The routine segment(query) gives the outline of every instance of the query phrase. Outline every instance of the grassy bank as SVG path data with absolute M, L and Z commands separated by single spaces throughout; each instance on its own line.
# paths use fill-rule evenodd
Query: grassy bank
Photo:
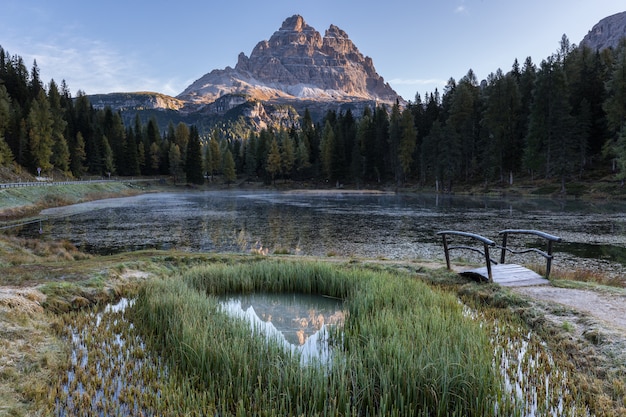
M 42 209 L 78 203 L 93 200 L 114 197 L 133 195 L 143 191 L 143 186 L 134 184 L 112 181 L 110 182 L 98 182 L 81 184 L 51 185 L 0 189 L 0 221 L 23 218 L 37 214 Z
M 153 281 L 143 289 L 134 308 L 134 321 L 175 372 L 197 389 L 206 392 L 219 415 L 343 415 L 377 415 L 480 416 L 493 415 L 499 392 L 499 380 L 492 364 L 492 352 L 486 332 L 464 314 L 455 296 L 430 289 L 424 284 L 401 274 L 378 273 L 358 268 L 344 268 L 321 263 L 268 261 L 246 265 L 212 265 L 193 268 L 179 279 Z M 335 354 L 329 369 L 323 365 L 302 367 L 298 358 L 290 355 L 277 344 L 267 344 L 263 336 L 250 337 L 249 326 L 219 310 L 217 301 L 209 295 L 233 292 L 290 292 L 319 294 L 344 299 L 348 313 L 343 332 L 334 333 Z M 194 410 L 199 404 L 183 404 L 183 413 Z

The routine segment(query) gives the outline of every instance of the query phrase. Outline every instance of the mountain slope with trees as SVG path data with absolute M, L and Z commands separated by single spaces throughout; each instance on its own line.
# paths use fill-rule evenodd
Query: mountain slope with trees
M 154 118 L 142 119 L 138 115 L 130 122 L 124 122 L 121 113 L 108 107 L 96 109 L 81 91 L 73 98 L 66 83 L 42 83 L 36 61 L 29 72 L 21 58 L 0 49 L 0 166 L 36 173 L 40 167 L 44 176 L 53 171 L 77 178 L 87 175 L 170 175 L 177 181 L 200 183 L 217 175 L 224 176 L 230 183 L 240 176 L 269 183 L 282 180 L 305 180 L 320 184 L 419 184 L 453 192 L 459 184 L 510 184 L 517 178 L 548 179 L 559 184 L 564 192 L 566 183 L 586 178 L 592 171 L 597 178 L 612 176 L 623 180 L 626 176 L 626 39 L 616 47 L 598 50 L 572 45 L 564 35 L 558 50 L 537 65 L 528 58 L 521 65 L 516 59 L 508 73 L 498 69 L 480 83 L 471 69 L 458 82 L 451 77 L 442 93 L 435 91 L 402 105 L 367 107 L 356 115 L 350 110 L 330 110 L 317 122 L 306 109 L 294 124 L 255 130 L 240 119 L 216 124 L 202 133 L 197 126 L 171 122 L 163 130 Z

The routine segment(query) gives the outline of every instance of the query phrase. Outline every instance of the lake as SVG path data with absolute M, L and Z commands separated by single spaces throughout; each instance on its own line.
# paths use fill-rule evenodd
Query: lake
M 555 265 L 599 266 L 620 273 L 626 261 L 626 204 L 622 202 L 518 198 L 506 198 L 429 195 L 402 193 L 363 193 L 334 191 L 265 191 L 261 192 L 230 190 L 146 194 L 132 197 L 103 200 L 44 210 L 43 235 L 50 238 L 67 240 L 89 253 L 107 254 L 151 248 L 211 252 L 275 252 L 317 256 L 338 256 L 376 258 L 396 260 L 444 259 L 441 243 L 435 232 L 446 229 L 474 232 L 498 241 L 498 231 L 509 228 L 536 229 L 562 237 L 564 242 L 555 245 Z M 31 237 L 39 234 L 39 224 L 34 224 L 20 230 L 18 234 Z

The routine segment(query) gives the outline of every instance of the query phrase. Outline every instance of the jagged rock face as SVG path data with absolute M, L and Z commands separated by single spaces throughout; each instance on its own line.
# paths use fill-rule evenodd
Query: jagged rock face
M 601 50 L 607 48 L 615 48 L 619 44 L 620 40 L 626 37 L 626 12 L 622 12 L 605 18 L 601 20 L 595 25 L 593 27 L 583 39 L 580 44 L 585 45 L 595 50 Z
M 284 21 L 280 29 L 273 34 L 269 40 L 259 42 L 248 57 L 242 52 L 234 69 L 229 67 L 223 70 L 215 70 L 196 81 L 178 96 L 179 99 L 200 103 L 211 103 L 224 94 L 244 94 L 251 98 L 266 101 L 285 101 L 299 99 L 330 101 L 378 100 L 385 102 L 393 102 L 401 98 L 376 72 L 371 58 L 362 55 L 344 31 L 334 25 L 330 26 L 323 37 L 299 15 L 294 15 Z
M 98 109 L 102 109 L 108 106 L 116 110 L 148 110 L 152 109 L 165 110 L 179 110 L 183 108 L 185 104 L 183 101 L 177 99 L 163 94 L 148 92 L 138 92 L 136 93 L 115 93 L 90 95 L 89 99 L 94 108 Z

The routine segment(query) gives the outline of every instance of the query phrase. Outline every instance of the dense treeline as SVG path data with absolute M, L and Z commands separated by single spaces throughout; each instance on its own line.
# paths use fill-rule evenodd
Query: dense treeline
M 555 178 L 562 182 L 581 177 L 585 171 L 603 164 L 622 178 L 626 173 L 626 39 L 618 48 L 597 52 L 585 47 L 574 47 L 563 35 L 559 50 L 536 66 L 528 57 L 522 65 L 516 60 L 508 73 L 498 70 L 479 83 L 471 69 L 459 82 L 451 78 L 441 94 L 437 91 L 416 98 L 406 106 L 379 106 L 356 115 L 349 111 L 329 111 L 321 121 L 315 123 L 307 110 L 297 126 L 248 132 L 247 137 L 236 136 L 226 127 L 217 127 L 201 135 L 196 127 L 172 123 L 161 133 L 155 120 L 142 121 L 138 115 L 132 124 L 125 125 L 120 114 L 109 109 L 95 110 L 82 91 L 73 99 L 65 83 L 42 85 L 36 61 L 29 72 L 20 57 L 10 55 L 0 48 L 0 167 L 14 162 L 34 173 L 39 167 L 45 174 L 54 169 L 76 177 L 87 175 L 172 175 L 175 180 L 202 183 L 207 176 L 221 175 L 228 183 L 241 176 L 272 182 L 281 179 L 328 181 L 332 183 L 413 182 L 432 184 L 451 190 L 454 183 L 481 182 L 510 182 L 519 175 L 534 178 Z

